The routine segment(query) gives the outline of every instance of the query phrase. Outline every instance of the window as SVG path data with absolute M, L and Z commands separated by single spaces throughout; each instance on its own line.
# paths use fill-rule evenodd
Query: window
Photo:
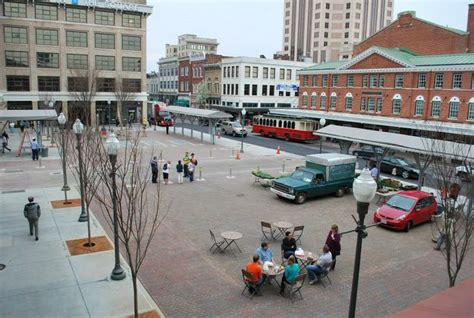
M 330 14 L 329 13 L 325 13 L 325 18 L 328 19 L 330 18 Z
M 347 30 L 350 26 L 350 23 L 348 22 L 345 23 L 345 27 Z
M 128 92 L 141 92 L 141 79 L 123 79 L 123 91 Z M 184 83 L 187 84 L 187 83 L 188 82 Z M 187 88 L 186 91 L 188 90 Z
M 336 107 L 336 95 L 331 95 L 330 98 L 330 109 L 334 110 Z
M 347 81 L 346 86 L 349 87 L 353 87 L 354 83 L 354 76 L 352 75 L 347 75 Z
M 122 16 L 122 26 L 126 27 L 137 28 L 141 28 L 141 16 L 137 14 L 133 14 L 123 13 Z
M 245 66 L 245 78 L 250 78 L 250 68 L 251 70 L 250 66 Z
M 248 84 L 244 84 L 244 95 L 248 96 L 249 94 L 250 96 L 250 85 Z
M 384 87 L 384 75 L 382 74 L 380 75 L 379 76 L 379 87 Z
M 349 38 L 349 32 L 345 32 L 344 34 L 344 38 L 347 38 L 345 39 Z
M 59 53 L 46 53 L 38 52 L 37 55 L 37 67 L 40 68 L 59 68 Z
M 378 83 L 378 76 L 376 75 L 370 75 L 370 87 L 373 88 L 377 87 Z
M 377 106 L 376 111 L 377 113 L 381 113 L 382 111 L 382 98 L 377 98 L 377 104 L 376 108 Z
M 422 73 L 418 74 L 418 86 L 416 87 L 421 88 L 426 88 L 426 75 L 425 73 Z
M 67 54 L 67 68 L 70 69 L 88 69 L 88 57 L 87 55 L 77 54 Z
M 280 74 L 280 80 L 284 80 L 285 78 L 285 69 L 281 69 L 279 70 Z
M 8 67 L 29 67 L 28 52 L 20 51 L 5 51 L 5 65 Z
M 334 74 L 332 77 L 332 85 L 333 87 L 337 87 L 338 85 L 338 75 Z
M 468 111 L 467 120 L 474 120 L 474 102 L 469 102 L 468 105 Z
M 424 100 L 423 100 L 420 99 L 415 101 L 415 116 L 421 116 L 423 115 L 424 105 Z
M 17 1 L 13 2 L 4 2 L 4 16 L 9 17 L 25 18 L 27 17 L 26 12 L 26 3 L 16 2 Z
M 253 84 L 252 87 L 252 95 L 255 96 L 257 95 L 258 86 L 255 84 Z
M 254 67 L 256 66 L 252 67 L 252 78 L 258 78 L 258 67 Z
M 270 85 L 270 87 L 269 92 L 270 92 L 269 96 L 274 96 L 275 94 L 275 87 L 274 85 Z
M 433 100 L 431 104 L 431 117 L 438 117 L 440 116 L 441 100 Z
M 308 97 L 305 93 L 305 95 L 303 95 L 303 107 L 307 107 L 308 101 Z
M 435 75 L 435 79 L 434 88 L 437 89 L 442 89 L 443 87 L 444 78 L 444 74 L 442 73 L 436 73 Z
M 53 92 L 60 91 L 60 78 L 58 77 L 44 76 L 39 76 L 38 79 L 38 91 L 48 91 Z
M 22 44 L 26 44 L 28 43 L 27 32 L 27 28 L 23 27 L 11 27 L 5 26 L 4 29 L 4 39 L 5 43 Z
M 303 87 L 307 87 L 308 85 L 308 76 L 306 75 L 304 76 L 303 77 Z
M 353 100 L 352 96 L 346 96 L 345 101 L 345 110 L 347 111 L 351 111 L 352 109 L 352 104 Z
M 403 88 L 403 74 L 396 74 L 395 77 L 395 88 Z
M 275 79 L 276 68 L 275 70 L 275 68 L 271 68 L 270 71 L 270 79 Z
M 362 97 L 360 103 L 360 110 L 361 112 L 365 112 L 366 110 L 366 98 L 364 97 Z
M 88 46 L 87 37 L 87 32 L 71 31 L 66 31 L 66 45 L 70 47 L 86 47 Z
M 41 45 L 45 45 L 58 46 L 58 30 L 44 29 L 36 29 L 36 44 Z
M 401 108 L 401 99 L 396 98 L 392 100 L 392 113 L 395 114 L 400 114 Z
M 351 3 L 346 3 L 346 9 L 350 9 L 351 7 Z
M 368 87 L 369 75 L 363 75 L 363 82 L 362 86 L 364 87 Z
M 292 78 L 292 71 L 291 69 L 287 69 L 286 74 L 286 78 L 287 80 L 291 80 Z
M 346 19 L 350 19 L 350 14 L 348 11 L 346 14 Z M 348 23 L 347 22 L 347 24 L 348 24 Z M 347 28 L 348 28 L 348 27 L 347 26 Z
M 115 25 L 115 17 L 114 12 L 101 11 L 97 10 L 96 12 L 95 10 L 95 22 L 96 24 L 105 25 Z
M 316 108 L 316 103 L 317 97 L 314 93 L 311 97 L 311 106 L 312 108 Z
M 313 87 L 317 86 L 317 75 L 313 75 L 312 78 L 312 85 Z
M 326 9 L 330 9 L 330 4 L 328 3 L 326 3 Z
M 451 119 L 456 119 L 458 118 L 459 106 L 459 101 L 451 101 L 449 104 L 449 109 L 448 118 Z
M 88 78 L 86 77 L 68 77 L 68 91 L 71 92 L 84 92 L 89 90 L 88 83 Z
M 114 34 L 110 34 L 96 33 L 95 36 L 95 48 L 111 49 L 115 49 L 115 36 Z
M 100 92 L 114 92 L 115 90 L 115 79 L 113 78 L 97 78 L 97 91 Z
M 325 27 L 326 29 L 329 28 L 329 23 L 327 22 L 325 22 Z
M 115 56 L 104 56 L 98 55 L 96 56 L 95 57 L 96 69 L 99 70 L 105 70 L 114 71 L 115 69 Z
M 328 32 L 324 32 L 324 38 L 328 38 L 329 36 Z
M 368 112 L 374 112 L 375 110 L 375 98 L 369 97 L 367 102 L 367 108 Z
M 223 87 L 223 95 L 227 95 L 227 84 L 224 84 Z
M 238 79 L 239 75 L 239 66 L 235 66 L 235 75 Z
M 328 75 L 322 75 L 322 87 L 327 87 L 327 85 Z
M 266 79 L 268 78 L 268 69 L 267 67 L 263 67 L 263 78 Z
M 125 50 L 129 50 L 140 51 L 141 49 L 141 37 L 137 36 L 134 36 L 122 35 L 122 49 Z
M 452 88 L 455 89 L 460 89 L 462 86 L 462 74 L 460 73 L 454 73 L 453 75 Z
M 73 22 L 83 23 L 87 23 L 87 10 L 85 9 L 66 7 L 66 21 Z
M 28 76 L 8 76 L 7 74 L 6 78 L 7 84 L 7 91 L 30 91 L 30 87 L 29 78 Z
M 51 20 L 58 20 L 58 15 L 57 6 L 51 5 L 35 4 L 35 13 L 36 19 Z
M 325 95 L 321 95 L 320 100 L 320 109 L 324 109 L 322 110 L 326 109 L 326 101 L 327 99 Z
M 474 89 L 474 72 L 471 76 L 471 89 Z
M 266 85 L 262 85 L 262 96 L 267 96 L 268 90 L 268 86 Z

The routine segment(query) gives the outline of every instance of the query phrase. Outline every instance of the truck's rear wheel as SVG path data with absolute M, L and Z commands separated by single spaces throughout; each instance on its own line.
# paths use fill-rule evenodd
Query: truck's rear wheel
M 342 188 L 341 188 L 337 190 L 335 194 L 336 197 L 341 197 L 345 194 L 345 190 Z
M 296 196 L 295 201 L 297 204 L 301 204 L 305 202 L 306 200 L 306 194 L 304 193 L 298 193 Z

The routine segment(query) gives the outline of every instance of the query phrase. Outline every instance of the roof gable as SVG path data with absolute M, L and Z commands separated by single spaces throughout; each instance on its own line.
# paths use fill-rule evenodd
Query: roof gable
M 389 58 L 382 56 L 378 53 L 374 53 L 346 68 L 348 69 L 370 69 L 393 68 L 402 68 L 407 67 L 400 63 L 393 60 Z
M 347 62 L 339 67 L 340 70 L 359 68 L 374 68 L 397 67 L 413 67 L 409 60 L 414 54 L 410 52 L 394 49 L 385 49 L 377 47 L 372 47 Z

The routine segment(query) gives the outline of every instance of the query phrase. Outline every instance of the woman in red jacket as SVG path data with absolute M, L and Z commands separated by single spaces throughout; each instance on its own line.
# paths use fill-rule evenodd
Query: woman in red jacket
M 333 224 L 329 233 L 326 240 L 326 244 L 329 248 L 332 255 L 332 257 L 333 261 L 331 265 L 330 270 L 334 270 L 336 262 L 336 255 L 340 255 L 341 247 L 340 242 L 341 236 L 338 232 L 338 226 L 335 224 Z

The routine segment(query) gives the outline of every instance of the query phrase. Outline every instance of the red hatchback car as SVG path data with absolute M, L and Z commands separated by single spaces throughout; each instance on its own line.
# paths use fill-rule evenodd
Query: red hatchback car
M 393 196 L 381 207 L 376 210 L 373 217 L 374 222 L 386 227 L 398 230 L 405 230 L 407 233 L 413 226 L 430 220 L 432 215 L 437 213 L 437 203 L 433 195 L 429 193 L 420 191 L 403 191 Z

